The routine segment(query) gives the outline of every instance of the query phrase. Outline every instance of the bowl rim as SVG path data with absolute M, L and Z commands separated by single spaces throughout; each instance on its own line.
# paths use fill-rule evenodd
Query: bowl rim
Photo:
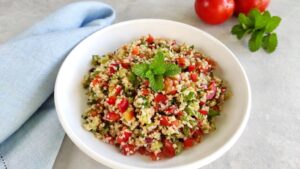
M 58 72 L 56 79 L 54 90 L 54 99 L 56 111 L 60 122 L 64 130 L 73 143 L 82 151 L 87 155 L 98 162 L 109 167 L 116 168 L 126 168 L 139 169 L 141 168 L 125 164 L 120 163 L 108 158 L 93 151 L 79 138 L 76 135 L 67 125 L 67 121 L 63 117 L 61 113 L 60 103 L 58 101 L 58 92 L 56 92 L 59 88 L 58 83 L 59 85 L 61 79 L 62 69 L 66 63 L 67 60 L 70 59 L 69 55 L 73 55 L 74 49 L 76 48 L 86 41 L 95 34 L 101 31 L 105 31 L 114 27 L 122 26 L 139 22 L 163 22 L 178 25 L 184 26 L 199 32 L 214 42 L 218 44 L 223 47 L 226 51 L 230 53 L 232 57 L 237 64 L 241 71 L 243 76 L 246 83 L 246 88 L 248 97 L 247 98 L 246 112 L 243 117 L 242 121 L 235 132 L 231 138 L 230 138 L 218 149 L 204 158 L 185 164 L 172 167 L 172 169 L 187 168 L 202 167 L 212 162 L 220 157 L 228 151 L 237 141 L 243 132 L 246 126 L 249 119 L 252 99 L 250 84 L 246 72 L 234 53 L 224 44 L 216 38 L 204 31 L 199 28 L 183 23 L 171 20 L 163 19 L 158 19 L 146 18 L 144 19 L 137 19 L 120 22 L 96 31 L 85 38 L 81 41 L 70 51 L 61 65 Z M 144 169 L 153 169 L 153 167 L 144 167 Z M 165 167 L 166 169 L 171 167 Z

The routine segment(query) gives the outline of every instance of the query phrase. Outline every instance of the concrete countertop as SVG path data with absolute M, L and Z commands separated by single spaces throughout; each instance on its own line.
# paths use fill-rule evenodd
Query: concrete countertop
M 198 20 L 194 13 L 193 0 L 166 0 L 162 1 L 154 0 L 103 0 L 107 3 L 113 6 L 117 13 L 117 18 L 115 22 L 139 18 L 160 18 L 178 21 L 192 25 L 201 29 L 211 34 L 221 41 L 226 45 L 235 53 L 247 72 L 251 85 L 253 98 L 252 103 L 251 117 L 245 130 L 238 142 L 223 156 L 217 160 L 202 168 L 209 169 L 221 168 L 244 169 L 265 169 L 267 168 L 278 169 L 286 168 L 295 169 L 300 167 L 300 102 L 299 98 L 300 94 L 300 80 L 299 76 L 300 70 L 300 48 L 299 44 L 300 38 L 300 34 L 298 30 L 300 26 L 300 20 L 297 15 L 300 10 L 300 1 L 288 1 L 272 0 L 269 9 L 273 15 L 277 15 L 281 16 L 283 20 L 280 26 L 277 30 L 279 41 L 278 49 L 272 54 L 266 54 L 263 50 L 252 54 L 247 48 L 246 41 L 238 41 L 235 37 L 230 34 L 231 27 L 237 22 L 234 18 L 221 25 L 215 26 L 207 25 Z M 0 0 L 0 44 L 22 31 L 51 12 L 74 0 Z M 80 151 L 66 135 L 54 167 L 56 169 L 80 169 L 84 168 L 91 169 L 107 168 L 93 160 Z

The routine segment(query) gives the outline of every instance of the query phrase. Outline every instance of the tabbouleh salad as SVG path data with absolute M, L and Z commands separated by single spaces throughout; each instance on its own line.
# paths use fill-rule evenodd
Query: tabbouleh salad
M 140 38 L 130 43 L 123 46 L 115 51 L 102 56 L 94 55 L 92 59 L 92 67 L 83 80 L 83 85 L 87 92 L 88 100 L 88 108 L 82 115 L 82 120 L 84 128 L 93 133 L 95 137 L 119 148 L 124 155 L 130 155 L 138 152 L 141 154 L 150 156 L 154 160 L 158 160 L 172 157 L 200 142 L 203 136 L 215 130 L 214 118 L 219 115 L 220 110 L 225 98 L 227 88 L 222 80 L 215 76 L 213 72 L 216 64 L 213 60 L 203 54 L 192 45 L 180 44 L 173 40 L 162 38 L 155 38 L 150 35 Z

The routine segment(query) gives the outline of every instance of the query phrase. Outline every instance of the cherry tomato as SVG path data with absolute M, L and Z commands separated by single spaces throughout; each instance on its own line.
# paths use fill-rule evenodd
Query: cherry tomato
M 184 144 L 183 142 L 184 148 L 192 147 L 194 143 L 194 139 L 190 138 L 186 138 L 188 139 L 184 140 Z
M 129 103 L 127 99 L 125 98 L 124 97 L 118 105 L 118 109 L 119 107 L 120 112 L 122 112 L 122 113 L 126 111 L 129 105 Z
M 256 8 L 260 11 L 263 12 L 265 11 L 270 2 L 270 0 L 235 0 L 235 14 L 238 15 L 239 13 L 243 13 L 247 15 L 250 10 Z
M 157 94 L 157 95 L 154 99 L 155 102 L 158 103 L 166 103 L 167 99 L 167 97 L 165 95 L 161 94 Z
M 108 104 L 110 105 L 114 105 L 116 101 L 116 97 L 114 96 L 110 96 L 107 101 Z
M 220 24 L 224 22 L 231 17 L 234 11 L 234 9 L 235 5 L 234 0 L 196 0 L 195 3 L 195 9 L 196 13 L 200 19 L 209 24 Z

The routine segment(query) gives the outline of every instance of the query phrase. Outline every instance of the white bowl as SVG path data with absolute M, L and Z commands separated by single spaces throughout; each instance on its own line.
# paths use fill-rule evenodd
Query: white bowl
M 172 21 L 155 19 L 142 19 L 118 23 L 98 31 L 88 37 L 73 49 L 63 63 L 58 74 L 55 86 L 55 104 L 59 119 L 65 131 L 72 141 L 84 152 L 92 158 L 101 163 L 112 168 L 129 168 L 140 169 L 145 168 L 149 169 L 156 168 L 198 168 L 211 162 L 219 157 L 227 151 L 238 139 L 245 127 L 250 114 L 251 96 L 250 88 L 248 80 L 244 70 L 234 54 L 222 43 L 210 35 L 194 27 L 185 24 Z M 122 45 L 142 36 L 150 34 L 156 37 L 164 37 L 194 45 L 216 61 L 220 67 L 217 70 L 218 75 L 228 82 L 233 94 L 231 98 L 225 102 L 224 108 L 221 115 L 216 121 L 217 130 L 209 135 L 199 144 L 189 149 L 183 151 L 181 154 L 170 159 L 158 161 L 152 161 L 147 157 L 139 155 L 127 156 L 122 155 L 115 147 L 98 140 L 81 126 L 81 113 L 86 109 L 86 98 L 81 83 L 83 76 L 89 71 L 91 59 L 93 54 L 97 54 L 101 55 L 115 50 Z

